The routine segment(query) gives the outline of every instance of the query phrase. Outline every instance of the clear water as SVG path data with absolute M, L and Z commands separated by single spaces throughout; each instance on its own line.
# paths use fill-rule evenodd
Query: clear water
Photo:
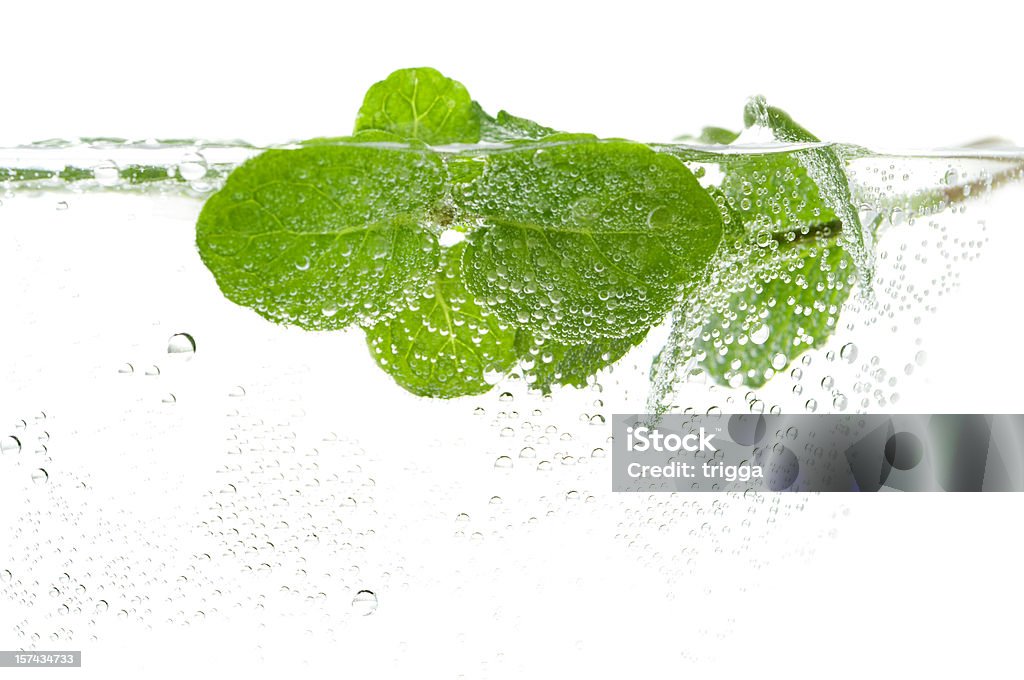
M 968 507 L 932 498 L 857 498 L 786 494 L 701 496 L 610 493 L 608 415 L 646 410 L 651 359 L 670 334 L 667 324 L 585 389 L 566 388 L 544 398 L 513 374 L 484 396 L 432 402 L 405 393 L 374 365 L 361 332 L 315 333 L 274 325 L 225 299 L 196 253 L 193 228 L 203 200 L 235 165 L 257 151 L 248 146 L 95 141 L 0 150 L 0 168 L 93 168 L 73 185 L 57 177 L 10 177 L 0 187 L 0 505 L 0 648 L 84 649 L 87 677 L 159 668 L 165 672 L 272 672 L 295 668 L 365 677 L 507 677 L 659 672 L 667 668 L 754 672 L 779 654 L 778 626 L 795 631 L 785 664 L 809 670 L 846 652 L 864 627 L 904 621 L 907 644 L 942 639 L 941 621 L 921 623 L 919 612 L 946 580 L 977 572 L 972 591 L 947 591 L 943 611 L 975 621 L 947 665 L 1000 668 L 1009 650 L 978 662 L 967 652 L 1001 634 L 984 620 L 984 597 L 1024 605 L 1018 573 L 1023 561 L 1006 534 L 1022 503 L 1012 498 L 979 500 Z M 1012 299 L 1021 243 L 1017 151 L 967 151 L 863 156 L 849 165 L 862 217 L 884 214 L 871 294 L 852 297 L 831 340 L 755 391 L 718 386 L 685 371 L 672 410 L 769 411 L 1020 412 L 1024 406 L 1013 348 L 1022 329 Z M 900 198 L 929 189 L 968 186 L 976 195 L 932 213 Z M 124 180 L 129 167 L 164 168 L 143 183 Z M 864 611 L 865 598 L 896 607 L 886 615 Z M 897 666 L 909 663 L 896 649 L 878 656 Z M 907 580 L 877 577 L 895 567 Z

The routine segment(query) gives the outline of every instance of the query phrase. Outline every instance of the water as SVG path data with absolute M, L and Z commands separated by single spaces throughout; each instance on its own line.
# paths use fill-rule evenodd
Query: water
M 190 655 L 161 665 L 184 670 L 201 660 L 215 670 L 295 667 L 382 678 L 437 667 L 443 676 L 481 677 L 659 671 L 673 667 L 750 670 L 777 654 L 762 631 L 828 617 L 829 631 L 801 629 L 793 653 L 823 662 L 880 621 L 861 614 L 863 602 L 899 602 L 895 617 L 910 642 L 940 634 L 909 614 L 942 588 L 950 615 L 972 618 L 965 649 L 995 633 L 976 604 L 992 597 L 1021 605 L 1020 558 L 1002 520 L 1021 511 L 1019 500 L 988 498 L 957 506 L 931 498 L 853 498 L 764 494 L 698 497 L 609 493 L 610 414 L 645 410 L 652 398 L 650 363 L 672 332 L 668 323 L 583 387 L 532 392 L 522 373 L 488 375 L 489 393 L 447 401 L 416 398 L 396 385 L 372 360 L 361 332 L 312 333 L 273 324 L 226 300 L 196 253 L 194 224 L 203 201 L 235 165 L 259 151 L 247 145 L 95 141 L 0 150 L 0 168 L 17 168 L 0 193 L 0 316 L 4 321 L 0 389 L 0 648 L 84 648 L 94 671 L 150 668 L 152 655 L 185 644 Z M 1013 352 L 1020 325 L 1009 294 L 1021 248 L 1019 152 L 967 149 L 954 152 L 851 155 L 849 169 L 862 222 L 882 215 L 871 289 L 851 296 L 830 339 L 820 348 L 778 360 L 773 378 L 761 387 L 717 385 L 691 356 L 677 364 L 668 409 L 692 412 L 1020 412 L 1022 403 Z M 946 586 L 964 573 L 976 574 L 968 597 Z M 712 182 L 717 160 L 691 161 Z M 773 330 L 751 326 L 751 341 L 767 343 Z M 561 667 L 535 667 L 533 658 L 563 659 Z

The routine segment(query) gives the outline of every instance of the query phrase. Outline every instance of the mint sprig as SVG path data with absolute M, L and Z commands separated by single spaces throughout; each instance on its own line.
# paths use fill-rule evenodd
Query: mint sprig
M 852 206 L 841 157 L 779 111 L 756 100 L 746 111 L 747 125 L 769 126 L 778 140 L 804 145 L 790 154 L 715 154 L 560 132 L 504 112 L 489 116 L 460 84 L 427 67 L 401 70 L 371 87 L 358 114 L 354 137 L 312 140 L 297 148 L 267 151 L 237 168 L 204 207 L 197 225 L 198 250 L 226 296 L 276 322 L 319 331 L 362 325 L 374 360 L 401 386 L 416 395 L 445 398 L 481 393 L 517 364 L 534 387 L 546 392 L 558 385 L 580 386 L 629 351 L 672 309 L 677 326 L 655 372 L 656 383 L 682 358 L 700 354 L 709 373 L 718 381 L 758 385 L 770 376 L 775 355 L 818 345 L 829 334 L 852 283 L 848 275 L 862 270 L 851 256 L 866 242 Z M 723 178 L 717 186 L 702 186 L 693 171 L 710 162 L 718 162 Z M 735 143 L 736 133 L 709 127 L 701 141 L 717 144 Z M 442 232 L 465 232 L 454 246 L 442 246 Z M 722 277 L 723 267 L 745 275 Z M 761 339 L 756 324 L 770 327 Z

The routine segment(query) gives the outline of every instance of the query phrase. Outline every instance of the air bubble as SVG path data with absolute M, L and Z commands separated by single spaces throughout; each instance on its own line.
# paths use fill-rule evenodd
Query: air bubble
M 352 606 L 355 612 L 361 616 L 367 616 L 374 613 L 378 607 L 378 599 L 375 593 L 369 590 L 359 590 L 353 598 L 352 602 Z
M 672 215 L 670 209 L 664 206 L 658 206 L 648 214 L 647 221 L 648 226 L 652 229 L 658 229 L 663 228 L 671 223 Z
M 752 343 L 759 345 L 763 345 L 768 339 L 770 335 L 770 327 L 766 324 L 764 324 L 749 335 L 749 338 Z
M 196 344 L 194 339 L 189 333 L 178 333 L 171 336 L 168 342 L 167 351 L 170 355 L 186 359 L 191 359 L 196 350 Z
M 499 368 L 494 366 L 489 366 L 484 370 L 483 375 L 484 381 L 488 384 L 493 386 L 501 382 L 504 375 L 503 371 Z
M 857 359 L 858 349 L 854 343 L 847 343 L 840 349 L 840 357 L 848 363 L 852 363 Z
M 21 449 L 21 442 L 17 437 L 11 436 L 7 436 L 0 440 L 0 454 L 6 455 L 19 453 Z
M 205 159 L 199 153 L 193 153 L 185 157 L 178 165 L 177 169 L 180 176 L 183 180 L 190 182 L 203 179 L 209 170 Z
M 94 179 L 102 186 L 116 186 L 120 181 L 120 175 L 118 166 L 111 161 L 106 161 L 93 168 Z

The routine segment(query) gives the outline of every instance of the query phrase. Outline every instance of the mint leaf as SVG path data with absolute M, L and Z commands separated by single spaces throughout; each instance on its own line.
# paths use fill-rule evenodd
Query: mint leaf
M 527 382 L 545 394 L 550 394 L 554 385 L 581 387 L 587 386 L 590 378 L 603 369 L 617 362 L 631 349 L 642 341 L 646 335 L 646 331 L 633 336 L 624 338 L 604 339 L 596 343 L 576 345 L 566 345 L 552 340 L 538 339 L 525 332 L 518 332 L 515 339 L 516 349 L 521 361 Z
M 739 134 L 728 129 L 711 126 L 703 128 L 699 140 L 705 143 L 712 144 L 728 145 L 732 143 L 738 138 Z
M 838 220 L 842 227 L 843 244 L 857 262 L 861 283 L 868 284 L 872 274 L 871 252 L 873 233 L 864 229 L 853 203 L 841 148 L 833 145 L 824 145 L 792 152 L 792 156 L 806 172 L 810 184 L 802 182 L 798 173 L 793 173 L 792 183 L 798 187 L 791 195 L 791 200 L 796 200 L 797 222 L 805 223 L 809 220 L 816 224 Z M 804 144 L 820 144 L 819 139 L 797 123 L 785 112 L 766 103 L 762 97 L 756 97 L 748 103 L 744 112 L 744 120 L 747 127 L 758 125 L 770 129 L 776 140 L 787 143 Z M 804 206 L 800 205 L 800 198 L 805 200 Z
M 814 147 L 792 151 L 723 157 L 721 168 L 725 176 L 718 190 L 725 199 L 724 206 L 737 216 L 752 236 L 723 251 L 716 285 L 701 292 L 709 315 L 693 352 L 706 355 L 701 364 L 717 382 L 758 387 L 808 349 L 821 346 L 834 330 L 839 311 L 851 292 L 857 269 L 851 256 L 849 234 L 864 235 L 853 205 L 842 160 L 831 147 Z M 796 144 L 814 144 L 820 141 L 783 111 L 755 98 L 747 105 L 743 117 L 748 128 L 757 125 L 770 129 L 777 141 Z M 714 135 L 724 141 L 728 136 L 706 128 L 704 135 Z
M 461 83 L 446 77 L 433 68 L 421 67 L 398 70 L 369 88 L 357 116 L 355 132 L 371 129 L 387 131 L 408 139 L 417 139 L 431 145 L 440 145 L 454 143 L 474 143 L 480 140 L 480 124 L 479 108 L 471 99 L 469 93 Z
M 870 261 L 866 250 L 874 233 L 864 230 L 853 206 L 843 160 L 836 146 L 810 146 L 796 150 L 749 154 L 718 154 L 716 160 L 724 176 L 720 186 L 708 188 L 726 224 L 726 237 L 705 280 L 688 290 L 674 310 L 669 340 L 652 365 L 652 390 L 647 409 L 663 413 L 684 367 L 696 357 L 711 377 L 720 383 L 758 387 L 808 349 L 821 346 L 833 332 L 839 311 L 850 294 L 856 275 L 862 283 L 870 280 Z M 756 98 L 745 108 L 745 125 L 767 127 L 777 141 L 790 144 L 817 145 L 819 140 L 782 111 Z M 734 143 L 739 136 L 722 128 L 705 128 L 699 140 L 705 143 Z
M 512 366 L 516 357 L 514 342 L 515 331 L 504 324 L 485 307 L 478 305 L 462 280 L 460 262 L 465 246 L 464 242 L 442 251 L 442 265 L 428 283 L 420 297 L 392 318 L 381 322 L 366 330 L 368 345 L 375 360 L 400 386 L 418 396 L 447 398 L 484 393 L 493 387 L 493 378 L 488 382 L 491 373 L 499 377 Z
M 503 110 L 499 111 L 496 117 L 492 117 L 485 112 L 477 105 L 477 113 L 481 121 L 481 139 L 487 141 L 498 142 L 516 140 L 536 140 L 557 133 L 554 129 L 546 127 L 527 119 L 515 116 Z
M 817 186 L 809 177 L 806 169 L 798 155 L 805 152 L 792 152 L 745 156 L 723 162 L 721 166 L 725 176 L 720 188 L 729 199 L 729 203 L 749 229 L 756 231 L 765 230 L 774 233 L 798 230 L 801 226 L 828 223 L 838 220 L 835 213 L 823 199 Z
M 677 141 L 696 141 L 702 144 L 730 145 L 738 138 L 739 133 L 723 128 L 712 126 L 708 126 L 703 128 L 700 134 L 696 136 L 690 135 L 682 135 L 676 138 Z
M 820 224 L 837 221 L 835 213 L 822 196 L 818 186 L 808 175 L 807 167 L 828 162 L 823 154 L 829 154 L 827 150 L 814 149 L 808 150 L 721 155 L 716 160 L 724 176 L 720 186 L 721 192 L 727 197 L 729 206 L 752 231 L 765 230 L 773 234 L 797 230 L 802 226 Z M 779 142 L 800 143 L 818 142 L 816 138 L 794 122 L 783 111 L 767 106 L 764 124 L 770 126 L 773 135 Z M 728 145 L 735 143 L 739 134 L 723 128 L 706 127 L 696 139 L 702 143 Z M 756 104 L 752 103 L 744 110 L 747 127 L 757 124 Z
M 704 302 L 711 314 L 694 348 L 696 355 L 706 354 L 701 365 L 718 383 L 759 387 L 808 349 L 819 347 L 834 332 L 839 313 L 857 278 L 852 259 L 842 246 L 836 230 L 825 230 L 818 237 L 778 245 L 776 249 L 755 247 L 740 257 L 738 267 L 722 267 L 723 279 L 714 296 Z
M 197 221 L 197 243 L 200 255 L 226 297 L 239 304 L 250 307 L 269 320 L 313 330 L 341 329 L 355 322 L 368 323 L 403 306 L 405 300 L 417 294 L 436 265 L 438 244 L 434 234 L 424 229 L 444 194 L 444 169 L 440 156 L 422 146 L 396 146 L 397 138 L 380 132 L 289 150 L 270 150 L 234 169 L 223 188 L 208 199 Z
M 590 343 L 597 338 L 623 338 L 646 330 L 665 315 L 682 283 L 700 275 L 722 237 L 722 220 L 713 201 L 681 161 L 640 144 L 575 135 L 557 135 L 462 161 L 473 166 L 473 172 L 453 172 L 452 200 L 462 217 L 474 224 L 462 263 L 467 286 L 501 317 L 532 334 L 570 344 Z

